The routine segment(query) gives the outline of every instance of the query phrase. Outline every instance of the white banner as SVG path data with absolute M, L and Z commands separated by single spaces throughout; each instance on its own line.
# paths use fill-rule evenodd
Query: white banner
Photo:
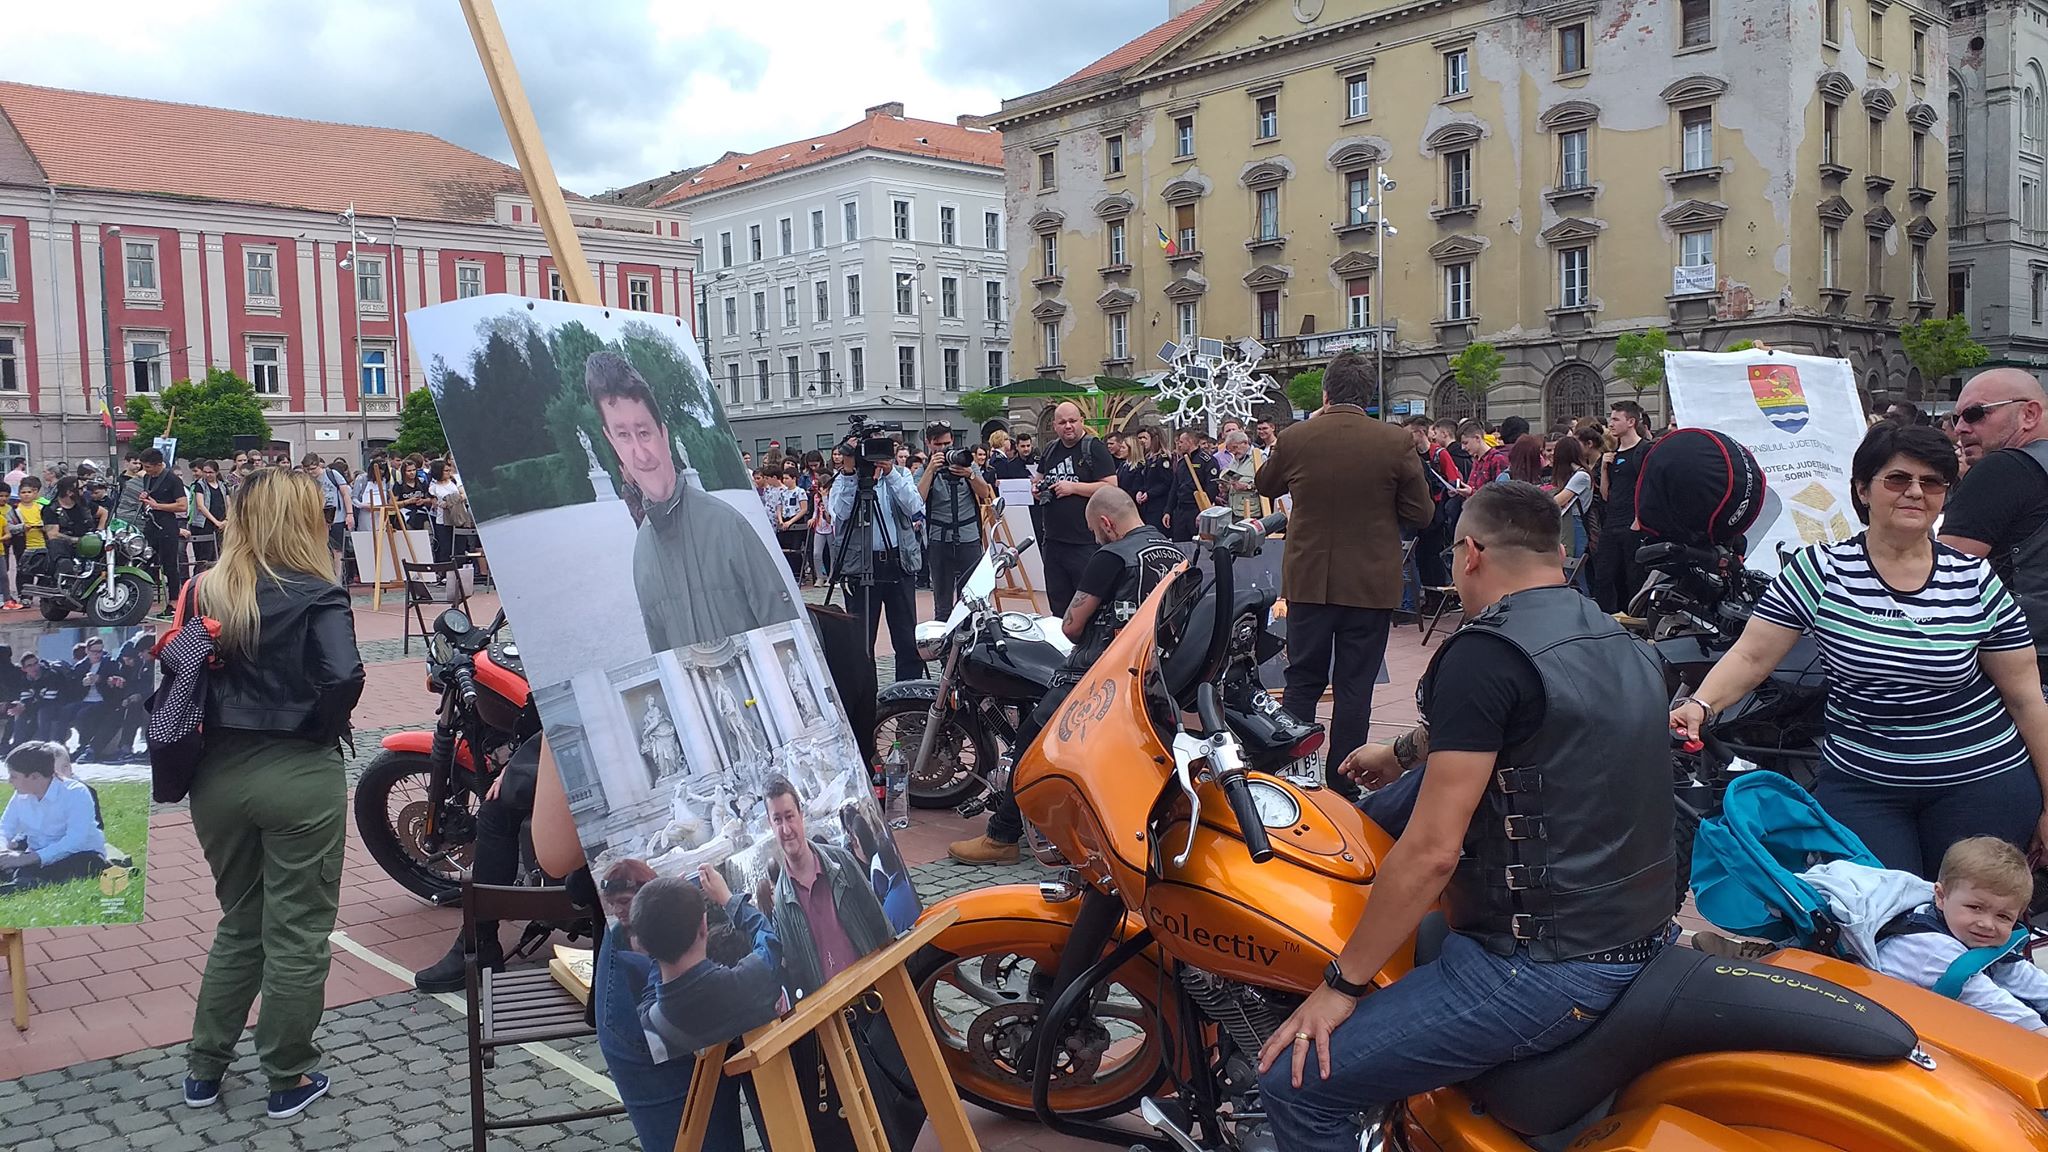
M 1666 371 L 1675 421 L 1679 426 L 1709 428 L 1729 435 L 1753 452 L 1767 479 L 1764 509 L 1748 535 L 1750 567 L 1773 574 L 1779 568 L 1778 549 L 1845 539 L 1862 530 L 1850 500 L 1850 465 L 1867 425 L 1850 365 L 1844 360 L 1749 349 L 1735 353 L 1666 352 Z

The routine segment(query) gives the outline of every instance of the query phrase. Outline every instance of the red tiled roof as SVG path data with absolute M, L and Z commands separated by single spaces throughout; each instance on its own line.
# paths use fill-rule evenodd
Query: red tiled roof
M 1000 169 L 1004 164 L 1001 133 L 893 115 L 873 109 L 862 121 L 830 134 L 765 149 L 748 155 L 722 157 L 652 204 L 662 208 L 764 178 L 789 172 L 867 149 L 912 156 L 929 157 Z
M 1219 8 L 1227 0 L 1205 0 L 1193 8 L 1161 24 L 1061 81 L 1061 85 L 1117 72 L 1140 62 Z
M 494 193 L 524 190 L 521 173 L 515 168 L 420 132 L 302 120 L 231 110 L 0 82 L 0 109 L 52 183 L 60 186 L 333 211 L 353 202 L 361 215 L 446 220 L 491 219 Z

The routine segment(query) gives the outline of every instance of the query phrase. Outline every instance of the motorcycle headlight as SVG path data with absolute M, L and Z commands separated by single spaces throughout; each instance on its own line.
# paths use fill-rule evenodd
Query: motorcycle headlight
M 950 632 L 945 621 L 925 621 L 916 625 L 914 632 L 916 649 L 921 659 L 929 661 L 937 659 L 943 655 Z

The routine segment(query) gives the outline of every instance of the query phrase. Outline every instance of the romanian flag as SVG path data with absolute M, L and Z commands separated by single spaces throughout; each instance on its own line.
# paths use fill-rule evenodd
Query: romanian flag
M 99 415 L 103 428 L 112 431 L 115 425 L 114 417 L 103 395 L 99 403 Z
M 1179 254 L 1177 246 L 1170 238 L 1162 226 L 1156 226 L 1159 244 L 1162 250 L 1170 257 L 1175 256 Z

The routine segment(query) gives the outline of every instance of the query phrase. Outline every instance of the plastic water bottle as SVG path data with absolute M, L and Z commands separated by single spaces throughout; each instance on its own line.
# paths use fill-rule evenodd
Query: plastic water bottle
M 909 765 L 900 743 L 894 741 L 883 761 L 883 766 L 886 790 L 886 801 L 885 812 L 888 825 L 891 829 L 903 829 L 908 827 L 910 822 L 908 801 Z

